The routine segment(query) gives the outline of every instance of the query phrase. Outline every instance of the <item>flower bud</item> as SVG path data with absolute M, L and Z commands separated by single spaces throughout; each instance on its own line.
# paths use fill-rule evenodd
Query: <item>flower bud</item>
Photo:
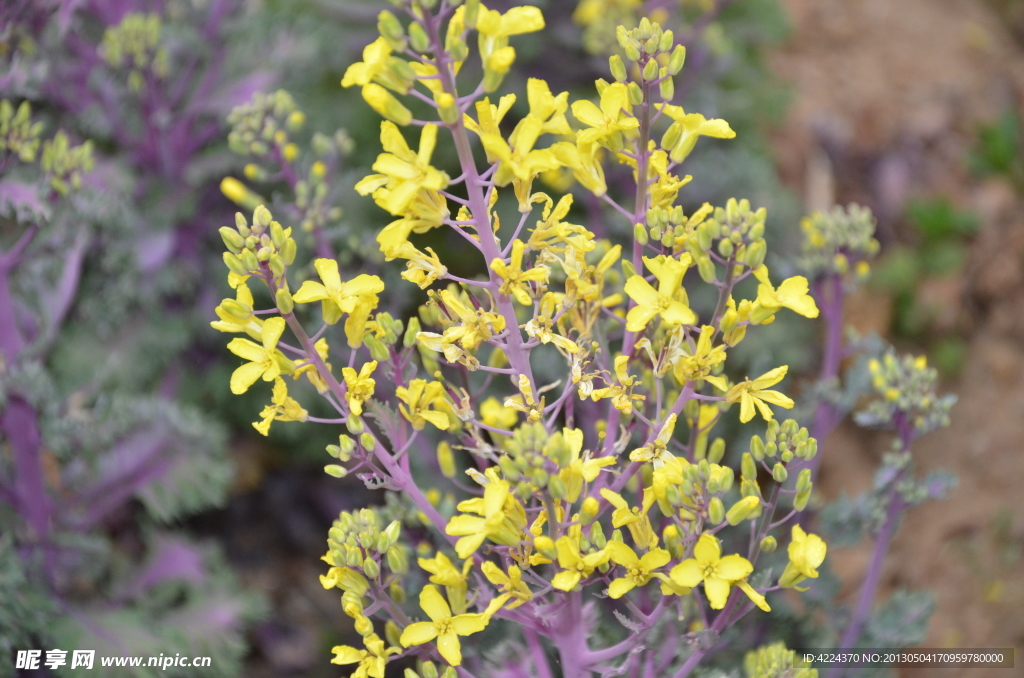
M 624 258 L 621 261 L 621 265 L 624 277 L 625 277 L 626 281 L 634 276 L 638 275 L 636 268 L 633 266 L 632 262 Z
M 630 82 L 627 87 L 628 98 L 630 103 L 635 106 L 643 105 L 644 99 L 643 91 L 636 82 Z
M 241 258 L 230 252 L 225 252 L 223 256 L 223 260 L 226 266 L 229 270 L 237 275 L 244 276 L 250 275 L 250 269 L 247 269 Z
M 294 302 L 292 296 L 286 288 L 282 287 L 277 290 L 275 297 L 277 308 L 281 313 L 286 315 L 292 313 L 294 306 Z
M 741 475 L 744 479 L 751 480 L 755 479 L 757 475 L 756 465 L 753 456 L 749 453 L 744 453 L 741 462 Z
M 719 437 L 712 442 L 708 450 L 706 459 L 711 463 L 715 463 L 716 464 L 720 462 L 724 456 L 725 450 L 725 442 L 723 438 Z
M 297 251 L 297 245 L 295 240 L 289 237 L 284 242 L 280 252 L 280 255 L 285 265 L 291 265 L 295 259 Z
M 328 474 L 336 478 L 344 478 L 347 474 L 347 470 L 343 467 L 339 465 L 328 465 L 324 467 L 324 471 Z
M 263 205 L 258 205 L 254 211 L 252 222 L 254 226 L 257 225 L 264 229 L 270 226 L 273 219 L 269 210 Z
M 676 45 L 670 57 L 668 68 L 670 74 L 674 76 L 678 74 L 682 69 L 684 65 L 686 56 L 686 48 L 682 45 Z
M 765 456 L 765 446 L 763 441 L 758 435 L 754 435 L 751 439 L 750 446 L 750 452 L 757 461 L 762 461 Z
M 374 630 L 372 622 L 366 616 L 360 616 L 355 619 L 354 627 L 357 632 L 358 633 L 365 638 L 373 634 Z
M 426 53 L 430 48 L 430 39 L 422 25 L 417 22 L 412 22 L 408 28 L 408 35 L 412 49 L 420 53 Z
M 388 644 L 395 647 L 402 647 L 400 643 L 401 630 L 394 621 L 388 620 L 385 625 L 385 638 Z
M 713 497 L 709 503 L 707 509 L 709 522 L 713 525 L 721 524 L 725 519 L 725 509 L 722 500 L 718 497 Z
M 379 362 L 384 362 L 390 359 L 390 350 L 385 344 L 372 333 L 369 333 L 365 335 L 363 340 L 368 349 L 373 359 Z
M 642 72 L 644 80 L 649 81 L 653 81 L 658 77 L 659 69 L 659 65 L 655 59 L 650 59 L 645 65 Z
M 771 553 L 775 551 L 777 547 L 777 541 L 775 537 L 769 535 L 762 539 L 759 546 L 761 551 L 765 553 Z
M 421 327 L 419 319 L 414 316 L 409 319 L 407 328 L 403 337 L 403 348 L 409 348 L 416 344 L 416 337 L 421 331 Z
M 777 462 L 774 466 L 772 472 L 773 479 L 779 483 L 784 483 L 788 477 L 788 472 L 785 466 L 782 462 Z
M 245 240 L 236 230 L 229 227 L 220 227 L 219 232 L 226 247 L 234 254 L 239 254 L 245 245 Z
M 795 489 L 797 493 L 805 493 L 810 491 L 812 487 L 811 473 L 811 469 L 802 469 L 798 475 Z
M 711 257 L 700 257 L 697 261 L 697 270 L 700 274 L 700 280 L 709 284 L 714 283 L 718 276 L 718 272 L 715 266 L 715 262 L 711 260 Z
M 560 500 L 566 498 L 568 491 L 567 487 L 564 481 L 559 475 L 552 475 L 548 482 L 547 488 L 552 498 Z
M 609 57 L 609 64 L 611 73 L 617 82 L 626 82 L 628 78 L 627 70 L 620 56 L 616 54 Z
M 636 241 L 640 243 L 641 246 L 645 246 L 648 242 L 648 234 L 643 224 L 637 223 L 634 227 L 634 237 Z
M 372 558 L 368 557 L 363 561 L 362 568 L 368 578 L 375 579 L 380 575 L 380 569 L 378 563 Z
M 534 541 L 534 548 L 545 557 L 552 560 L 557 559 L 557 552 L 554 543 L 549 536 L 537 536 Z
M 447 478 L 454 478 L 457 471 L 453 453 L 450 444 L 445 441 L 440 441 L 437 446 L 437 457 L 441 472 Z
M 401 24 L 395 15 L 387 10 L 383 10 L 378 16 L 378 22 L 377 26 L 378 30 L 381 35 L 395 51 L 402 51 L 405 46 L 405 33 Z
M 592 522 L 598 513 L 600 505 L 599 501 L 593 497 L 587 497 L 583 502 L 579 514 L 579 521 L 582 525 L 586 525 Z
M 381 86 L 371 82 L 364 86 L 362 90 L 362 95 L 367 104 L 383 117 L 401 126 L 409 125 L 413 119 L 411 111 L 390 93 Z
M 443 92 L 435 95 L 435 100 L 438 106 L 439 116 L 444 123 L 453 124 L 458 120 L 460 114 L 454 98 L 450 93 Z
M 603 529 L 600 523 L 596 521 L 591 527 L 589 533 L 589 538 L 593 545 L 599 549 L 604 548 L 607 544 L 607 539 L 603 533 Z
M 623 49 L 628 59 L 634 62 L 639 61 L 641 57 L 640 48 L 640 44 L 634 40 L 629 39 L 623 47 Z
M 260 264 L 255 253 L 249 249 L 245 249 L 241 255 L 241 262 L 245 270 L 244 275 L 249 275 L 251 272 L 259 270 Z
M 658 51 L 667 53 L 671 50 L 674 43 L 674 34 L 672 30 L 665 30 L 661 36 L 658 47 Z
M 236 227 L 243 236 L 248 234 L 242 233 L 241 229 L 248 229 L 248 222 L 245 217 L 241 212 L 235 212 L 235 219 Z
M 387 550 L 386 555 L 389 569 L 396 574 L 405 574 L 408 570 L 408 558 L 405 549 L 398 546 L 392 546 Z
M 480 0 L 466 0 L 464 14 L 464 22 L 467 28 L 475 28 L 480 8 Z
M 659 73 L 659 77 L 663 78 L 659 84 L 659 94 L 664 101 L 671 101 L 674 96 L 674 81 L 672 76 L 668 75 L 666 68 L 662 68 Z
M 796 494 L 794 500 L 794 508 L 798 511 L 803 511 L 806 507 L 809 501 L 811 495 L 811 491 L 809 488 L 807 491 Z
M 439 678 L 438 673 L 433 663 L 428 661 L 422 665 L 421 671 L 423 678 Z
M 755 512 L 760 513 L 760 498 L 756 496 L 747 496 L 735 503 L 729 510 L 726 516 L 728 523 L 733 526 L 737 525 L 749 517 L 756 517 Z
M 368 450 L 372 450 L 376 447 L 376 442 L 372 434 L 368 432 L 363 432 L 360 437 L 360 442 L 364 449 Z

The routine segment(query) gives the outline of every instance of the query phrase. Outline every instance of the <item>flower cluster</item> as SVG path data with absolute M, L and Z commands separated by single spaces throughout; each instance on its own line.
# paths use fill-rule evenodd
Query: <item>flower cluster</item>
M 475 1 L 397 2 L 408 22 L 385 10 L 379 17 L 380 36 L 346 72 L 341 85 L 361 87 L 364 100 L 381 115 L 381 155 L 355 188 L 391 216 L 376 239 L 384 259 L 406 261 L 405 280 L 427 291 L 429 301 L 405 323 L 377 309 L 385 285 L 377 275 L 343 273 L 336 257 L 315 258 L 315 277 L 295 265 L 297 244 L 263 204 L 222 231 L 235 299 L 222 302 L 216 329 L 249 334 L 228 344 L 245 361 L 232 378 L 233 391 L 242 392 L 259 380 L 274 381 L 274 404 L 264 419 L 315 421 L 287 397 L 284 377 L 305 374 L 337 415 L 315 422 L 346 427 L 326 471 L 337 478 L 357 471 L 369 487 L 397 491 L 428 529 L 417 547 L 419 569 L 408 567 L 395 523 L 380 533 L 376 513 L 343 514 L 330 533 L 324 585 L 343 589 L 342 603 L 364 640 L 364 648 L 335 647 L 335 664 L 359 664 L 353 676 L 381 676 L 388 661 L 403 655 L 422 659 L 421 675 L 437 675 L 434 660 L 462 666 L 464 640 L 497 623 L 517 625 L 524 643 L 540 648 L 522 666 L 548 660 L 537 634 L 545 635 L 568 677 L 606 670 L 641 646 L 655 626 L 675 624 L 666 613 L 673 606 L 701 616 L 709 632 L 720 633 L 753 608 L 772 609 L 765 594 L 817 577 L 826 549 L 822 539 L 791 525 L 788 567 L 774 582 L 756 558 L 787 538 L 783 529 L 809 502 L 811 475 L 797 467 L 815 456 L 818 443 L 794 421 L 777 422 L 774 408 L 791 409 L 795 401 L 777 388 L 789 371 L 783 364 L 751 379 L 729 365 L 729 350 L 784 311 L 814 319 L 819 311 L 803 276 L 773 281 L 766 262 L 766 212 L 740 199 L 686 213 L 676 202 L 690 177 L 679 171 L 700 137 L 733 138 L 731 126 L 671 103 L 686 53 L 670 31 L 647 19 L 616 33 L 621 52 L 608 61 L 613 81 L 597 80 L 595 99 L 573 101 L 541 79 L 528 79 L 522 117 L 509 121 L 516 95 L 491 100 L 517 55 L 510 38 L 544 28 L 542 12 L 530 5 L 498 13 Z M 235 115 L 237 147 L 259 156 L 276 143 L 286 161 L 291 103 L 280 94 Z M 622 216 L 626 242 L 605 241 L 571 219 L 574 198 L 588 192 Z M 725 419 L 748 423 L 758 416 L 768 424 L 743 457 L 739 480 L 714 429 Z M 477 275 L 459 277 L 418 237 L 437 228 L 455 237 L 477 258 Z M 631 613 L 629 640 L 601 649 L 590 647 L 602 637 L 584 601 Z M 442 506 L 440 490 L 426 487 L 421 469 L 435 463 L 465 499 Z M 460 163 L 455 173 L 433 165 L 437 144 L 450 142 Z M 479 79 L 465 87 L 463 70 L 474 32 L 480 60 Z M 634 188 L 631 205 L 610 194 L 608 176 L 621 172 Z M 267 285 L 275 306 L 255 310 L 247 285 L 256 279 Z M 683 676 L 707 650 L 680 650 Z M 332 343 L 331 327 L 344 320 L 345 346 Z M 736 287 L 751 278 L 757 294 L 747 299 Z M 419 613 L 406 612 L 419 577 Z M 794 509 L 781 518 L 774 514 L 788 496 Z M 412 109 L 433 111 L 434 119 L 415 119 Z M 510 214 L 519 218 L 510 231 L 500 227 Z M 383 641 L 372 618 L 384 620 Z
M 846 209 L 836 206 L 827 212 L 815 212 L 802 220 L 801 225 L 804 235 L 802 266 L 812 278 L 833 274 L 843 276 L 852 271 L 859 280 L 865 279 L 870 271 L 868 261 L 879 252 L 880 244 L 874 237 L 875 223 L 870 209 L 851 204 Z
M 898 428 L 909 425 L 915 438 L 934 430 L 949 425 L 949 413 L 956 400 L 956 396 L 951 394 L 940 396 L 936 395 L 937 370 L 928 366 L 926 356 L 906 356 L 899 358 L 890 351 L 880 359 L 872 359 L 869 363 L 873 389 L 878 397 L 872 400 L 865 409 L 857 413 L 858 422 L 864 425 L 894 425 Z

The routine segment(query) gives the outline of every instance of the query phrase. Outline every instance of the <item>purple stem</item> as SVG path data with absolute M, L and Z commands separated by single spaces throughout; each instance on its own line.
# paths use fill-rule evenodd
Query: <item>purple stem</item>
M 532 665 L 534 669 L 536 678 L 552 678 L 552 674 L 550 669 L 545 651 L 537 636 L 536 632 L 531 629 L 523 628 L 523 635 L 530 653 Z
M 821 305 L 821 313 L 826 325 L 824 354 L 819 378 L 821 383 L 826 383 L 838 377 L 845 352 L 842 339 L 844 298 L 841 276 L 834 274 L 814 284 L 814 295 Z M 812 481 L 817 477 L 823 455 L 823 444 L 830 433 L 837 427 L 841 420 L 841 414 L 834 404 L 823 401 L 818 405 L 812 430 L 812 435 L 819 443 L 819 453 L 806 464 L 811 470 Z

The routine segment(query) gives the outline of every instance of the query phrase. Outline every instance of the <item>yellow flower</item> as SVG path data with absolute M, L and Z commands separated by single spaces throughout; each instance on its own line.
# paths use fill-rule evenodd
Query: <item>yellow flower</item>
M 754 271 L 754 275 L 759 281 L 758 294 L 750 315 L 750 321 L 754 324 L 765 324 L 771 321 L 775 313 L 784 307 L 808 318 L 817 318 L 819 311 L 814 300 L 808 293 L 808 280 L 802 276 L 796 276 L 786 279 L 777 289 L 772 286 L 768 276 L 768 268 L 763 265 Z
M 621 542 L 611 541 L 607 546 L 612 561 L 626 569 L 623 577 L 618 578 L 611 582 L 608 591 L 611 598 L 616 599 L 620 598 L 635 587 L 641 587 L 647 584 L 653 575 L 655 570 L 665 565 L 672 559 L 667 550 L 657 548 L 653 549 L 640 558 L 633 549 Z
M 710 326 L 703 326 L 695 347 L 690 355 L 685 355 L 676 362 L 674 369 L 674 373 L 678 381 L 682 384 L 700 379 L 710 374 L 712 369 L 726 360 L 725 346 L 712 346 L 715 329 Z
M 522 270 L 522 263 L 525 246 L 523 241 L 517 239 L 513 242 L 510 261 L 507 265 L 503 259 L 497 258 L 492 260 L 490 267 L 503 280 L 498 292 L 507 295 L 512 295 L 521 304 L 525 306 L 531 306 L 533 302 L 531 296 L 532 290 L 528 284 L 529 282 L 546 283 L 551 270 L 546 266 L 537 266 L 526 271 Z
M 272 421 L 306 421 L 308 414 L 295 400 L 288 396 L 287 386 L 279 376 L 275 381 L 272 398 L 272 404 L 265 407 L 260 414 L 263 419 L 259 423 L 254 422 L 253 426 L 264 436 L 268 435 Z
M 246 284 L 242 282 L 236 286 L 236 296 L 235 300 L 225 299 L 216 307 L 215 312 L 221 320 L 210 322 L 212 328 L 222 332 L 245 332 L 251 337 L 258 340 L 262 335 L 263 321 L 252 313 L 254 302 L 251 292 Z
M 607 191 L 607 184 L 601 158 L 603 151 L 598 141 L 590 141 L 580 140 L 578 134 L 576 144 L 566 143 L 555 144 L 552 148 L 561 163 L 573 170 L 573 177 L 583 186 L 597 196 L 603 196 Z
M 652 443 L 636 449 L 630 453 L 630 460 L 636 462 L 652 462 L 655 470 L 662 467 L 670 457 L 674 457 L 668 450 L 668 443 L 672 438 L 677 418 L 677 414 L 672 413 L 667 417 L 658 435 Z
M 622 355 L 615 358 L 614 367 L 617 382 L 607 387 L 593 390 L 590 398 L 595 401 L 605 398 L 612 398 L 613 407 L 628 415 L 633 411 L 633 400 L 641 401 L 645 399 L 644 395 L 632 393 L 632 388 L 638 382 L 628 374 L 628 356 Z
M 436 639 L 439 652 L 450 665 L 457 666 L 462 662 L 461 646 L 458 636 L 467 636 L 482 631 L 489 623 L 490 615 L 485 613 L 465 614 L 453 616 L 448 604 L 433 585 L 425 585 L 419 596 L 420 606 L 432 621 L 426 622 L 415 622 L 405 628 L 400 638 L 401 644 L 405 647 L 424 644 Z
M 575 342 L 554 332 L 554 316 L 559 298 L 558 294 L 551 292 L 544 294 L 539 305 L 539 312 L 523 326 L 529 337 L 537 338 L 542 344 L 552 343 L 560 349 L 571 354 L 578 352 L 579 348 Z
M 531 197 L 532 202 L 545 202 L 541 219 L 532 230 L 528 244 L 531 249 L 557 254 L 564 252 L 567 245 L 580 252 L 585 252 L 595 249 L 594 234 L 582 226 L 562 221 L 568 214 L 573 202 L 573 196 L 570 192 L 562 196 L 556 205 L 547 194 L 538 192 Z
M 313 281 L 305 281 L 292 298 L 297 303 L 309 303 L 321 300 L 324 320 L 327 324 L 336 324 L 343 314 L 350 314 L 345 324 L 345 331 L 350 347 L 355 348 L 361 346 L 366 322 L 378 303 L 377 293 L 384 291 L 384 283 L 379 277 L 363 274 L 358 275 L 350 281 L 343 283 L 340 277 L 337 260 L 320 258 L 313 262 L 323 284 Z
M 523 508 L 511 493 L 508 482 L 499 478 L 496 471 L 493 467 L 483 473 L 487 483 L 484 489 L 484 497 L 461 501 L 456 508 L 465 514 L 451 518 L 446 528 L 446 534 L 462 537 L 456 543 L 456 552 L 460 558 L 468 558 L 488 539 L 503 545 L 512 546 L 518 545 L 521 539 L 522 530 L 526 523 L 526 516 Z
M 360 86 L 364 87 L 373 81 L 400 93 L 406 93 L 411 85 L 411 81 L 397 79 L 390 68 L 392 49 L 383 37 L 379 37 L 374 41 L 365 47 L 362 54 L 364 62 L 356 62 L 348 67 L 341 82 L 342 87 Z
M 275 317 L 264 321 L 261 334 L 262 346 L 246 339 L 235 338 L 226 346 L 231 352 L 249 362 L 236 369 L 231 376 L 230 385 L 233 394 L 244 394 L 252 384 L 261 377 L 266 381 L 273 381 L 284 371 L 291 371 L 293 364 L 276 347 L 285 327 L 285 318 Z
M 826 555 L 827 547 L 825 543 L 818 535 L 808 534 L 798 525 L 794 525 L 792 529 L 792 540 L 788 548 L 789 562 L 779 581 L 779 585 L 785 588 L 797 588 L 797 590 L 806 590 L 795 586 L 807 578 L 817 578 L 819 574 L 816 568 L 822 564 Z
M 583 579 L 590 576 L 594 570 L 610 560 L 607 548 L 584 556 L 581 554 L 578 540 L 567 536 L 562 536 L 555 543 L 559 565 L 562 569 L 552 580 L 552 587 L 564 591 L 571 591 Z
M 385 648 L 385 643 L 375 633 L 364 639 L 366 649 L 360 650 L 350 646 L 335 646 L 331 651 L 336 656 L 331 660 L 331 664 L 342 665 L 358 663 L 359 665 L 349 678 L 384 678 L 388 656 L 402 652 L 399 648 Z
M 499 588 L 502 596 L 513 598 L 513 603 L 508 605 L 508 609 L 513 609 L 533 599 L 533 594 L 529 587 L 522 579 L 522 570 L 516 565 L 510 565 L 507 574 L 492 562 L 486 561 L 481 566 L 482 572 L 492 584 Z
M 372 191 L 373 197 L 379 206 L 395 216 L 405 216 L 406 211 L 421 190 L 439 191 L 448 185 L 449 177 L 429 164 L 436 144 L 437 125 L 425 125 L 422 131 L 418 153 L 414 153 L 409 147 L 397 126 L 386 119 L 381 125 L 380 139 L 385 152 L 379 155 L 371 168 L 380 174 L 368 176 L 354 186 L 362 196 Z M 382 185 L 383 178 L 388 181 Z
M 441 301 L 447 310 L 460 320 L 461 324 L 446 330 L 444 335 L 451 341 L 456 341 L 467 350 L 474 350 L 481 342 L 490 340 L 495 332 L 500 332 L 505 329 L 505 320 L 503 316 L 478 309 L 472 309 L 454 294 L 448 290 L 442 290 L 439 295 Z
M 437 381 L 428 382 L 422 379 L 414 379 L 409 383 L 408 387 L 400 386 L 396 390 L 397 397 L 403 402 L 399 404 L 400 411 L 412 424 L 415 430 L 422 430 L 428 421 L 440 430 L 447 430 L 450 425 L 448 414 L 430 407 L 441 408 L 446 406 L 445 392 L 442 384 Z
M 740 422 L 745 423 L 751 420 L 755 413 L 755 406 L 765 420 L 770 422 L 773 418 L 773 412 L 765 403 L 770 403 L 788 409 L 794 408 L 794 401 L 779 391 L 771 390 L 767 388 L 780 382 L 786 375 L 788 371 L 788 366 L 782 366 L 772 370 L 753 380 L 748 379 L 727 390 L 726 401 L 730 403 L 740 402 Z M 723 377 L 716 377 L 706 376 L 705 380 L 713 384 L 722 390 L 726 390 L 727 382 Z
M 615 152 L 623 149 L 623 132 L 638 128 L 640 122 L 630 114 L 631 110 L 627 86 L 621 82 L 606 86 L 600 96 L 600 107 L 587 100 L 576 101 L 571 106 L 574 117 L 589 128 L 577 133 L 579 143 L 586 144 L 597 142 Z
M 411 243 L 405 242 L 404 245 L 391 251 L 390 258 L 400 258 L 407 259 L 407 270 L 401 273 L 402 278 L 418 285 L 421 289 L 425 289 L 434 283 L 439 278 L 446 276 L 448 271 L 432 248 L 428 247 L 426 249 L 429 254 L 423 252 L 414 247 Z
M 633 276 L 626 283 L 624 291 L 638 304 L 628 311 L 626 330 L 633 332 L 639 332 L 644 330 L 649 322 L 658 314 L 668 326 L 684 324 L 691 325 L 697 323 L 697 317 L 689 307 L 686 292 L 682 285 L 682 280 L 691 260 L 689 253 L 683 253 L 681 260 L 669 257 L 665 258 L 643 258 L 646 265 L 660 283 L 657 290 L 640 275 Z
M 686 114 L 682 107 L 666 104 L 655 104 L 655 107 L 662 111 L 675 121 L 671 124 L 662 138 L 661 144 L 664 149 L 669 151 L 671 160 L 676 163 L 682 162 L 691 152 L 700 136 L 706 136 L 725 139 L 735 138 L 735 133 L 726 121 L 719 119 L 708 120 L 701 114 Z
M 375 387 L 375 380 L 370 376 L 377 367 L 377 361 L 372 361 L 363 365 L 358 374 L 352 367 L 342 367 L 342 374 L 347 387 L 346 397 L 352 415 L 357 416 L 362 415 L 363 403 L 372 398 Z
M 615 509 L 612 514 L 612 524 L 614 528 L 627 527 L 637 545 L 644 550 L 658 546 L 658 537 L 654 532 L 648 516 L 648 511 L 657 499 L 651 487 L 644 490 L 642 503 L 641 507 L 630 507 L 623 497 L 617 493 L 607 488 L 601 488 L 600 493 Z
M 527 376 L 525 375 L 519 375 L 519 386 L 520 394 L 507 398 L 504 403 L 504 407 L 513 409 L 526 414 L 528 423 L 536 423 L 542 419 L 545 406 L 545 399 L 542 397 L 539 402 L 535 398 L 533 389 Z
M 518 415 L 514 409 L 505 406 L 494 397 L 489 397 L 480 405 L 480 420 L 486 425 L 505 430 L 511 430 L 516 424 L 518 420 Z
M 467 599 L 468 573 L 472 566 L 472 559 L 465 559 L 461 570 L 457 569 L 446 555 L 439 551 L 434 559 L 418 558 L 418 565 L 433 576 L 428 579 L 431 583 L 445 586 L 447 596 L 456 614 L 465 612 Z
M 487 9 L 481 6 L 477 19 L 476 28 L 486 39 L 491 40 L 542 30 L 545 26 L 543 15 L 538 8 L 530 6 L 522 6 L 510 8 L 503 16 L 499 11 Z
M 562 435 L 569 449 L 568 464 L 559 471 L 559 476 L 565 484 L 567 489 L 565 499 L 572 504 L 578 499 L 582 490 L 583 482 L 593 482 L 598 476 L 603 468 L 617 463 L 617 458 L 613 455 L 597 458 L 591 458 L 589 450 L 583 458 L 580 457 L 584 439 L 583 430 L 563 428 Z
M 694 548 L 694 557 L 686 560 L 675 566 L 670 573 L 670 577 L 677 585 L 692 588 L 703 582 L 705 591 L 712 609 L 723 609 L 728 598 L 731 586 L 744 579 L 753 571 L 753 566 L 749 561 L 738 555 L 721 556 L 721 548 L 718 539 L 708 534 L 702 534 Z
M 516 100 L 516 96 L 512 93 L 500 98 L 498 105 L 491 104 L 489 98 L 485 98 L 481 101 L 476 102 L 475 106 L 479 122 L 474 121 L 467 114 L 464 118 L 466 127 L 478 135 L 491 134 L 500 135 L 500 129 L 499 124 Z M 499 159 L 488 154 L 487 159 L 489 163 L 496 163 Z
M 328 389 L 328 385 L 319 372 L 317 368 L 311 361 L 307 361 L 303 366 L 296 368 L 292 374 L 293 379 L 299 379 L 304 373 L 320 394 L 324 394 Z M 322 361 L 324 361 L 328 373 L 332 370 L 331 364 L 327 362 L 329 354 L 329 347 L 326 339 L 321 338 L 313 345 Z

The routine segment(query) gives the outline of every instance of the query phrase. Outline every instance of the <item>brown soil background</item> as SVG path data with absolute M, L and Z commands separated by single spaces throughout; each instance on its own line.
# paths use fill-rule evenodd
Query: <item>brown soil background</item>
M 794 99 L 787 122 L 773 134 L 773 146 L 784 181 L 799 192 L 810 209 L 854 201 L 872 206 L 879 218 L 879 237 L 884 243 L 900 239 L 900 216 L 910 197 L 944 195 L 980 217 L 980 229 L 970 246 L 968 269 L 961 275 L 927 281 L 920 292 L 936 309 L 933 327 L 967 336 L 970 354 L 960 377 L 942 388 L 960 394 L 950 427 L 919 440 L 915 448 L 915 466 L 922 474 L 938 468 L 953 471 L 961 481 L 950 501 L 920 506 L 908 516 L 896 537 L 885 566 L 882 596 L 895 588 L 930 589 L 938 598 L 926 647 L 1016 647 L 1017 669 L 903 670 L 902 677 L 1023 675 L 1024 651 L 1024 509 L 1024 418 L 1024 208 L 1021 198 L 1007 183 L 970 176 L 965 162 L 980 123 L 992 120 L 1011 105 L 1019 109 L 1024 85 L 1023 4 L 974 0 L 784 0 L 793 30 L 789 41 L 770 57 L 773 70 L 794 88 Z M 845 424 L 826 442 L 820 488 L 827 499 L 866 490 L 888 440 Z M 870 555 L 869 543 L 855 549 L 835 549 L 828 555 L 845 583 L 844 599 L 853 601 Z M 890 311 L 885 299 L 874 293 L 852 303 L 848 320 L 860 329 L 886 332 Z

